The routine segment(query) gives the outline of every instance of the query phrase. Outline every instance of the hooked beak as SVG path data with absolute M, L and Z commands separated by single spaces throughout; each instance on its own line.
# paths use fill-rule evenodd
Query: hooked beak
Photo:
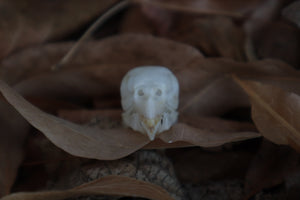
M 154 140 L 160 124 L 161 118 L 162 117 L 158 117 L 151 119 L 143 118 L 141 121 L 142 126 L 146 132 L 150 140 L 152 141 Z

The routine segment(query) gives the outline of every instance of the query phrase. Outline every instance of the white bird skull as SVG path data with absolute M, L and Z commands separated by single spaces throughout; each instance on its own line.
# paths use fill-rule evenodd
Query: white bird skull
M 122 117 L 125 125 L 148 136 L 150 140 L 154 140 L 157 134 L 169 129 L 177 120 L 178 114 L 176 110 L 178 108 L 179 100 L 179 85 L 177 79 L 169 69 L 159 66 L 144 66 L 135 68 L 129 71 L 124 77 L 121 84 L 121 103 L 124 111 Z

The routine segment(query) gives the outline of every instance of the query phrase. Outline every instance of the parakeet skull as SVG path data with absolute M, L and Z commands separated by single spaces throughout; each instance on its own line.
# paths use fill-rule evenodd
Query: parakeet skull
M 150 140 L 154 140 L 157 134 L 169 129 L 177 120 L 178 114 L 176 110 L 178 108 L 179 98 L 179 85 L 177 79 L 169 69 L 159 66 L 144 66 L 135 68 L 129 71 L 124 77 L 121 84 L 121 102 L 124 111 L 122 117 L 125 125 L 148 136 Z

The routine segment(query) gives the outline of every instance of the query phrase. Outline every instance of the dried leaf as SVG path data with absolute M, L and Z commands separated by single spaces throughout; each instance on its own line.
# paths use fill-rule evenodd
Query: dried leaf
M 181 141 L 187 142 L 196 146 L 207 147 L 213 147 L 220 146 L 226 143 L 239 141 L 260 137 L 260 134 L 257 133 L 252 131 L 236 132 L 217 132 L 203 129 L 199 129 L 180 123 L 176 123 L 171 129 L 171 131 L 168 131 L 163 133 L 158 137 L 166 143 L 171 143 Z
M 102 1 L 100 2 L 96 0 L 90 1 L 83 5 L 81 1 L 69 1 L 59 2 L 28 0 L 24 2 L 17 0 L 5 0 L 0 2 L 0 9 L 6 12 L 1 12 L 0 19 L 1 23 L 0 46 L 0 58 L 4 57 L 12 51 L 25 46 L 42 43 L 42 42 L 59 38 L 67 34 L 93 19 L 111 5 L 116 2 L 116 0 Z
M 173 200 L 166 191 L 159 186 L 132 178 L 121 176 L 117 176 L 111 175 L 99 179 L 95 181 L 90 182 L 68 190 L 62 191 L 47 191 L 43 192 L 23 193 L 18 193 L 12 194 L 1 199 L 4 200 L 20 200 L 18 199 L 27 200 L 33 200 L 31 199 L 40 200 L 60 200 L 68 198 L 75 197 L 93 195 L 102 195 L 125 196 L 134 196 L 152 199 L 155 200 Z
M 247 34 L 251 37 L 255 37 L 255 36 L 265 24 L 269 23 L 276 15 L 282 6 L 284 0 L 262 0 L 253 11 L 244 24 L 244 29 Z
M 282 6 L 284 0 L 264 0 L 240 1 L 232 0 L 224 2 L 219 0 L 211 0 L 207 1 L 201 0 L 191 0 L 187 1 L 169 0 L 155 0 L 151 1 L 145 0 L 134 0 L 142 4 L 143 9 L 146 20 L 139 20 L 138 23 L 141 23 L 141 21 L 147 22 L 147 20 L 153 21 L 152 26 L 156 28 L 153 29 L 159 30 L 162 26 L 158 26 L 165 21 L 170 21 L 169 18 L 174 20 L 167 23 L 176 24 L 174 21 L 177 18 L 176 13 L 193 15 L 197 17 L 201 16 L 216 16 L 216 15 L 234 18 L 243 19 L 245 24 L 243 24 L 245 32 L 252 36 L 256 34 L 258 30 L 263 27 L 266 23 L 270 22 L 272 18 L 276 15 Z M 149 12 L 149 10 L 156 10 L 156 12 Z M 159 16 L 163 16 L 166 15 L 166 17 L 156 17 Z M 168 31 L 178 31 L 173 29 L 171 30 Z M 158 20 L 162 21 L 159 24 Z M 208 24 L 209 27 L 213 26 Z M 137 23 L 137 20 L 133 21 Z M 135 27 L 132 24 L 131 27 Z M 210 38 L 206 36 L 205 38 Z
M 137 150 L 149 142 L 147 138 L 141 134 L 126 129 L 124 130 L 101 130 L 96 128 L 80 126 L 43 112 L 29 103 L 12 89 L 3 82 L 0 82 L 0 89 L 5 97 L 21 114 L 27 120 L 36 128 L 45 134 L 48 138 L 50 140 L 59 147 L 71 154 L 74 155 L 87 158 L 93 158 L 103 160 L 111 160 L 123 157 Z
M 296 24 L 298 27 L 299 29 L 300 27 L 300 3 L 299 1 L 295 1 L 293 2 L 289 5 L 283 9 L 282 14 L 285 18 Z
M 200 85 L 195 83 L 197 79 L 187 79 L 187 81 L 194 81 L 194 85 L 195 89 L 189 88 L 189 90 L 184 90 L 184 84 L 182 87 L 181 97 L 180 101 L 182 106 L 179 110 L 183 113 L 190 115 L 195 115 L 212 116 L 221 115 L 229 111 L 234 108 L 239 107 L 244 107 L 249 105 L 248 99 L 242 92 L 233 82 L 230 78 L 226 77 L 224 78 L 223 77 L 219 78 L 202 80 L 200 81 L 208 81 L 204 84 Z
M 147 16 L 148 20 L 145 22 L 149 21 L 153 24 L 156 30 L 154 31 L 159 35 L 164 35 L 168 32 L 170 27 L 171 27 L 173 18 L 173 13 L 169 10 L 155 6 L 147 5 L 142 5 L 141 8 L 142 13 Z M 142 17 L 139 21 L 137 20 L 134 21 L 138 22 L 142 22 L 142 20 L 140 20 L 144 18 L 144 16 L 140 16 Z
M 276 21 L 271 23 L 266 24 L 253 40 L 256 51 L 259 58 L 270 58 L 279 59 L 295 67 L 300 68 L 300 59 L 298 53 L 300 50 L 300 40 L 299 36 L 300 32 L 300 29 L 290 24 L 285 21 Z
M 148 139 L 141 134 L 127 129 L 121 129 L 103 130 L 91 127 L 80 126 L 48 114 L 43 112 L 29 103 L 3 82 L 0 82 L 0 89 L 5 97 L 30 123 L 45 134 L 54 144 L 73 155 L 89 158 L 94 158 L 102 160 L 110 160 L 123 157 L 139 149 L 149 143 Z M 252 132 L 235 132 L 231 133 L 215 132 L 204 130 L 199 130 L 183 124 L 176 124 L 171 131 L 161 134 L 160 138 L 167 143 L 171 143 L 179 141 L 187 142 L 194 145 L 207 147 L 214 146 L 218 146 L 228 142 L 239 141 L 260 136 L 259 134 Z
M 184 108 L 182 111 L 196 113 L 202 115 L 211 115 L 222 114 L 233 108 L 241 106 L 248 106 L 248 100 L 238 87 L 228 78 L 223 79 L 224 75 L 232 73 L 255 79 L 260 78 L 264 78 L 268 76 L 298 74 L 292 68 L 277 61 L 272 61 L 268 60 L 248 63 L 235 62 L 228 59 L 204 59 L 198 51 L 191 47 L 174 42 L 149 36 L 133 34 L 110 37 L 109 38 L 91 45 L 84 46 L 77 57 L 63 70 L 58 73 L 49 73 L 50 65 L 45 64 L 58 59 L 58 55 L 62 55 L 67 44 L 57 45 L 50 45 L 42 49 L 37 48 L 12 57 L 4 61 L 1 76 L 10 83 L 14 83 L 21 79 L 27 78 L 28 79 L 16 85 L 17 90 L 27 97 L 67 98 L 71 100 L 83 98 L 101 98 L 104 96 L 110 96 L 119 98 L 119 84 L 124 74 L 133 67 L 140 65 L 155 64 L 167 66 L 174 72 L 179 80 L 181 89 L 181 104 Z M 75 66 L 83 66 L 76 69 L 71 69 Z M 31 64 L 36 62 L 36 66 Z M 99 65 L 94 65 L 98 63 L 103 63 Z M 160 51 L 156 51 L 159 47 Z M 22 69 L 18 69 L 21 65 Z
M 241 27 L 234 23 L 232 19 L 224 16 L 218 16 L 202 17 L 191 15 L 178 14 L 175 16 L 167 10 L 163 10 L 157 7 L 149 6 L 142 6 L 142 9 L 134 8 L 127 12 L 123 21 L 122 28 L 122 32 L 129 33 L 133 33 L 154 34 L 166 37 L 176 41 L 182 42 L 193 46 L 201 50 L 205 55 L 214 57 L 219 56 L 223 56 L 229 58 L 233 58 L 237 60 L 244 61 L 245 59 L 245 35 L 243 30 Z M 144 14 L 143 16 L 142 10 Z
M 287 175 L 289 175 L 296 168 L 298 160 L 298 154 L 290 148 L 283 146 L 279 146 L 274 144 L 267 141 L 264 141 L 261 146 L 258 152 L 252 161 L 246 175 L 245 184 L 245 195 L 247 200 L 253 195 L 263 189 L 272 187 L 281 183 Z
M 194 116 L 187 116 L 181 115 L 179 119 L 179 123 L 173 126 L 170 131 L 161 134 L 159 138 L 145 146 L 144 148 L 149 149 L 174 148 L 178 147 L 199 146 L 205 147 L 218 146 L 231 142 L 249 139 L 259 137 L 260 135 L 256 133 L 255 127 L 250 123 L 231 121 L 218 118 L 214 118 Z M 118 121 L 119 124 L 121 120 L 121 110 L 75 110 L 73 111 L 64 111 L 60 112 L 60 116 L 74 122 L 83 124 L 90 123 L 96 119 L 99 119 L 99 123 L 93 125 L 103 126 L 100 122 L 101 120 L 105 122 L 104 120 L 107 116 L 114 121 Z M 187 130 L 182 130 L 183 126 Z M 176 133 L 180 131 L 182 135 Z M 165 139 L 169 137 L 169 140 Z
M 206 55 L 212 57 L 220 57 L 231 58 L 235 60 L 241 61 L 245 61 L 245 35 L 241 27 L 237 26 L 232 19 L 222 16 L 208 17 L 202 18 L 191 16 L 183 16 L 176 18 L 179 19 L 173 22 L 173 29 L 166 35 L 173 40 L 178 41 L 189 44 L 199 49 Z
M 137 33 L 141 34 L 150 35 L 155 33 L 155 27 L 152 27 L 150 22 L 146 18 L 139 6 L 131 6 L 133 7 L 129 7 L 127 12 L 124 14 L 123 19 L 120 26 L 120 32 L 123 33 Z M 164 26 L 162 30 L 164 30 L 165 27 Z M 165 25 L 165 23 L 162 24 Z
M 1 112 L 0 117 L 0 130 L 1 128 L 0 137 L 0 197 L 1 197 L 10 193 L 11 188 L 14 183 L 18 170 L 20 164 L 23 159 L 24 151 L 23 147 L 29 130 L 29 124 L 8 104 L 6 102 L 0 101 L 0 108 Z
M 198 14 L 218 15 L 222 15 L 234 17 L 241 17 L 241 15 L 247 13 L 255 8 L 260 4 L 260 1 L 254 0 L 252 1 L 242 2 L 234 0 L 223 2 L 224 1 L 214 0 L 207 1 L 199 0 L 180 1 L 174 0 L 156 0 L 152 1 L 142 0 L 135 0 L 145 6 L 155 6 L 160 8 L 167 9 L 173 11 Z
M 265 78 L 269 76 L 286 76 L 299 77 L 299 72 L 289 65 L 279 60 L 266 59 L 264 60 L 255 61 L 244 63 L 246 62 L 238 62 L 231 59 L 219 58 L 211 58 L 207 59 L 201 58 L 196 58 L 188 65 L 195 70 L 202 70 L 208 73 L 214 73 L 212 74 L 222 75 L 226 74 L 228 75 L 235 74 L 243 78 L 250 78 L 255 80 L 259 78 Z
M 95 56 L 93 61 L 88 62 L 109 63 L 109 64 L 92 66 L 84 65 L 78 61 L 74 61 L 74 65 L 79 64 L 85 67 L 80 67 L 75 69 L 69 68 L 64 69 L 58 73 L 53 73 L 45 72 L 23 81 L 14 86 L 24 96 L 33 98 L 66 99 L 73 102 L 95 98 L 111 97 L 119 100 L 119 85 L 124 74 L 133 67 L 144 62 L 145 64 L 154 63 L 163 64 L 173 70 L 179 80 L 181 89 L 180 102 L 181 112 L 203 115 L 219 115 L 229 111 L 234 108 L 248 106 L 249 104 L 247 97 L 237 85 L 233 83 L 231 79 L 223 77 L 233 73 L 247 78 L 268 80 L 266 78 L 273 79 L 274 75 L 298 76 L 299 73 L 294 70 L 289 66 L 276 61 L 267 60 L 263 61 L 247 63 L 235 62 L 228 59 L 205 59 L 194 49 L 177 43 L 173 43 L 149 36 L 133 35 L 125 35 L 107 39 L 102 46 L 104 49 L 109 49 L 105 57 Z M 23 70 L 18 70 L 13 66 L 7 65 L 7 67 L 3 68 L 5 79 L 18 75 L 10 70 L 14 69 L 20 72 Z M 141 47 L 143 42 L 148 40 L 146 49 L 137 57 L 133 57 Z M 162 55 L 154 53 L 154 47 L 150 45 L 151 42 L 158 45 L 162 51 L 166 51 Z M 130 39 L 132 44 L 127 44 L 133 49 L 125 49 L 120 50 L 120 45 Z M 297 86 L 292 81 L 286 87 Z M 93 59 L 91 55 L 86 55 L 83 57 Z M 38 62 L 35 58 L 29 62 Z M 171 50 L 171 48 L 178 48 L 178 51 Z M 118 57 L 114 53 L 119 52 Z M 180 53 L 182 57 L 178 56 Z
M 225 120 L 221 118 L 213 117 L 204 117 L 192 115 L 185 115 L 181 114 L 179 117 L 179 121 L 182 122 L 199 129 L 206 129 L 211 131 L 220 132 L 224 131 L 228 132 L 251 131 L 255 132 L 257 131 L 255 127 L 252 123 L 246 122 L 235 121 L 229 120 Z
M 41 98 L 66 100 L 70 102 L 74 102 L 79 101 L 83 99 L 96 98 L 106 98 L 111 96 L 114 97 L 119 96 L 119 87 L 122 77 L 132 67 L 127 65 L 123 65 L 121 69 L 119 66 L 113 65 L 105 65 L 103 66 L 95 66 L 82 68 L 70 69 L 65 69 L 60 71 L 56 73 L 44 73 L 23 81 L 13 87 L 23 95 L 27 97 Z M 119 68 L 117 73 L 114 69 Z
M 124 34 L 97 41 L 90 42 L 83 44 L 81 48 L 68 65 L 64 66 L 65 69 L 71 68 L 91 66 L 118 66 L 118 71 L 112 68 L 106 71 L 117 74 L 119 70 L 126 71 L 126 67 L 130 66 L 131 68 L 143 65 L 160 65 L 165 66 L 174 70 L 180 68 L 187 66 L 190 61 L 196 57 L 203 57 L 201 53 L 193 47 L 165 39 L 138 34 Z M 14 84 L 20 82 L 20 81 L 43 73 L 47 74 L 51 73 L 51 66 L 57 63 L 62 56 L 67 52 L 72 45 L 72 43 L 60 43 L 58 44 L 51 44 L 39 47 L 28 49 L 12 56 L 2 61 L 0 71 L 0 77 L 10 84 Z
M 247 97 L 241 89 L 229 78 L 231 74 L 235 74 L 240 77 L 252 80 L 257 80 L 282 86 L 290 91 L 300 94 L 299 80 L 299 72 L 288 65 L 282 62 L 274 60 L 265 60 L 246 63 L 238 62 L 227 59 L 213 59 L 195 58 L 189 65 L 189 67 L 177 72 L 177 76 L 179 80 L 181 88 L 181 97 L 180 101 L 181 105 L 181 111 L 188 114 L 207 115 L 219 115 L 229 111 L 235 108 L 249 106 L 249 102 Z
M 107 118 L 115 120 L 121 122 L 121 117 L 122 111 L 117 109 L 113 110 L 108 109 L 102 110 L 86 110 L 80 109 L 82 110 L 59 110 L 58 115 L 60 117 L 69 121 L 71 121 L 80 124 L 84 124 L 90 122 L 94 119 L 100 120 L 103 119 Z
M 299 150 L 300 142 L 300 127 L 298 121 L 300 118 L 300 97 L 293 93 L 284 91 L 280 88 L 269 85 L 267 85 L 257 82 L 249 81 L 245 81 L 235 78 L 235 80 L 244 90 L 249 96 L 251 100 L 252 108 L 252 117 L 258 129 L 262 134 L 266 138 L 277 144 L 288 144 L 295 148 Z

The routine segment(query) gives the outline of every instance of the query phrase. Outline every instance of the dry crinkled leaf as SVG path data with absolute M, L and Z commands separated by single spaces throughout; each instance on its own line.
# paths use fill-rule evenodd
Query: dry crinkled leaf
M 142 12 L 142 10 L 137 6 L 133 6 L 129 8 L 128 9 L 128 10 L 124 15 L 122 19 L 122 22 L 120 26 L 120 32 L 123 33 L 136 33 L 149 34 L 149 35 L 155 32 L 154 27 L 150 26 L 149 23 L 152 23 L 147 20 Z M 161 30 L 164 30 L 165 26 L 164 28 Z M 162 24 L 165 25 L 165 23 Z
M 41 58 L 33 57 L 27 61 L 17 56 L 15 60 L 9 59 L 5 62 L 2 75 L 5 79 L 11 82 L 22 77 L 30 77 L 29 72 L 37 70 L 38 74 L 15 85 L 15 88 L 23 95 L 27 97 L 46 97 L 50 99 L 67 99 L 71 101 L 90 98 L 102 98 L 105 96 L 119 98 L 119 85 L 124 74 L 133 67 L 145 64 L 158 64 L 167 66 L 174 72 L 180 82 L 181 92 L 180 107 L 182 112 L 192 113 L 196 113 L 200 115 L 216 115 L 223 114 L 233 108 L 249 105 L 248 99 L 243 93 L 241 89 L 228 78 L 223 78 L 228 74 L 234 73 L 249 78 L 267 80 L 266 77 L 283 75 L 290 76 L 291 74 L 295 76 L 299 74 L 289 66 L 280 62 L 268 60 L 248 63 L 235 62 L 228 59 L 206 59 L 202 57 L 200 53 L 193 48 L 188 46 L 166 40 L 148 36 L 134 35 L 126 35 L 109 38 L 97 44 L 94 49 L 97 52 L 105 51 L 105 57 L 93 55 L 86 55 L 84 50 L 71 64 L 83 66 L 75 69 L 70 67 L 62 70 L 57 73 L 39 72 L 39 69 L 35 69 L 31 63 L 38 63 L 46 71 L 46 67 Z M 20 61 L 24 61 L 25 65 L 24 71 L 15 69 Z M 38 55 L 44 58 L 53 56 L 56 52 L 51 52 L 50 55 L 47 53 Z M 295 82 L 290 82 L 286 87 L 296 87 Z M 159 47 L 162 54 L 158 54 L 154 44 Z M 143 43 L 147 44 L 144 51 L 140 53 Z M 88 66 L 93 63 L 104 63 L 101 65 Z M 10 70 L 15 70 L 21 74 L 14 73 Z M 89 62 L 84 66 L 83 60 Z M 90 47 L 86 47 L 88 52 Z M 102 51 L 99 47 L 103 47 Z M 115 52 L 119 52 L 118 56 Z
M 277 21 L 266 24 L 253 40 L 253 42 L 259 58 L 272 58 L 279 59 L 286 62 L 291 65 L 298 68 L 300 67 L 300 60 L 299 56 L 300 46 L 300 40 L 299 36 L 300 32 L 300 29 L 294 26 L 286 21 L 280 20 L 282 21 Z
M 178 20 L 174 21 L 173 29 L 167 34 L 168 37 L 174 40 L 189 44 L 199 49 L 206 55 L 212 57 L 220 57 L 231 58 L 235 60 L 242 61 L 246 60 L 245 53 L 245 35 L 241 27 L 237 26 L 232 19 L 221 16 L 210 17 L 202 18 L 190 16 L 183 16 L 178 18 Z
M 285 18 L 293 22 L 300 28 L 300 3 L 299 1 L 295 1 L 283 9 L 282 14 Z
M 199 129 L 206 129 L 212 131 L 220 132 L 225 131 L 229 132 L 232 131 L 256 131 L 255 127 L 252 123 L 235 121 L 225 120 L 220 118 L 214 117 L 203 117 L 195 115 L 188 115 L 180 114 L 179 119 L 180 124 L 181 122 Z M 121 122 L 121 118 L 122 110 L 118 109 L 91 110 L 77 109 L 79 110 L 60 110 L 58 113 L 59 117 L 61 117 L 70 121 L 81 124 L 86 124 L 90 122 L 94 119 L 99 119 L 99 120 L 107 118 L 112 119 L 110 120 Z
M 253 11 L 244 24 L 244 28 L 247 34 L 251 37 L 255 36 L 264 25 L 271 21 L 276 15 L 282 6 L 284 0 L 261 0 L 259 4 Z
M 185 113 L 203 115 L 218 115 L 235 108 L 249 105 L 248 97 L 244 93 L 228 76 L 232 74 L 235 74 L 241 77 L 253 80 L 257 80 L 281 86 L 300 95 L 299 78 L 299 72 L 283 62 L 274 60 L 265 60 L 246 63 L 238 62 L 227 59 L 212 59 L 196 58 L 189 64 L 189 68 L 178 71 L 177 76 L 181 86 L 181 97 L 180 102 L 182 107 L 181 111 Z
M 70 0 L 61 2 L 51 1 L 46 1 L 28 0 L 24 1 L 14 0 L 5 0 L 0 3 L 1 16 L 0 21 L 1 32 L 0 37 L 0 58 L 2 58 L 14 50 L 29 45 L 38 44 L 50 39 L 56 39 L 65 35 L 96 17 L 102 12 L 114 3 L 116 2 L 116 0 L 102 1 L 100 2 L 96 0 L 89 1 L 83 5 L 81 0 Z M 60 11 L 58 12 L 52 12 L 54 11 Z
M 80 126 L 43 112 L 29 103 L 3 82 L 0 82 L 0 89 L 7 100 L 35 127 L 45 134 L 54 144 L 73 155 L 89 158 L 94 158 L 102 160 L 109 160 L 121 158 L 137 150 L 146 145 L 149 141 L 146 137 L 139 133 L 126 129 L 118 129 L 102 130 L 97 128 Z M 171 130 L 160 135 L 160 138 L 167 144 L 163 144 L 167 147 L 169 143 L 178 142 L 187 142 L 194 145 L 208 147 L 221 145 L 228 142 L 239 141 L 257 137 L 261 136 L 260 135 L 251 131 L 249 132 L 215 132 L 207 130 L 196 129 L 184 124 L 176 124 Z
M 187 66 L 190 61 L 196 57 L 203 57 L 201 53 L 193 47 L 180 43 L 169 40 L 156 37 L 138 34 L 123 34 L 98 41 L 88 42 L 82 45 L 76 55 L 64 68 L 70 68 L 92 66 L 98 65 L 105 66 L 119 65 L 118 70 L 127 71 L 122 67 L 131 66 L 131 68 L 143 65 L 160 65 L 165 66 L 174 70 L 180 68 Z M 51 44 L 39 47 L 28 49 L 12 56 L 2 61 L 0 71 L 1 78 L 10 84 L 14 84 L 19 82 L 22 80 L 44 73 L 51 73 L 51 66 L 57 63 L 62 56 L 64 56 L 71 47 L 73 43 L 61 43 L 57 44 Z M 112 71 L 116 74 L 116 69 L 112 68 L 106 70 L 110 72 Z
M 252 118 L 261 134 L 268 139 L 277 144 L 288 144 L 297 149 L 298 151 L 300 148 L 300 127 L 298 121 L 300 118 L 300 97 L 294 93 L 284 91 L 280 88 L 270 85 L 266 85 L 258 82 L 250 81 L 245 81 L 235 78 L 235 80 L 244 90 L 249 96 L 251 100 L 252 108 Z
M 230 120 L 225 120 L 221 118 L 213 117 L 203 117 L 195 115 L 184 115 L 182 113 L 179 117 L 179 121 L 182 122 L 199 129 L 207 129 L 211 131 L 220 132 L 224 131 L 228 132 L 247 131 L 251 131 L 255 132 L 256 130 L 255 126 L 251 123 L 247 122 L 234 121 Z
M 207 147 L 213 147 L 220 146 L 226 143 L 246 140 L 248 139 L 260 137 L 260 134 L 256 133 L 252 131 L 236 132 L 217 132 L 203 129 L 199 129 L 180 123 L 174 124 L 171 130 L 160 135 L 159 136 L 160 139 L 167 143 L 171 143 L 181 141 L 187 142 L 196 146 Z
M 202 80 L 200 81 L 208 81 L 204 84 L 200 85 L 195 83 L 197 79 L 191 79 L 186 81 L 194 81 L 194 85 L 195 89 L 189 88 L 190 90 L 185 91 L 183 86 L 181 91 L 181 97 L 180 101 L 182 106 L 180 109 L 182 113 L 196 115 L 212 116 L 221 115 L 234 108 L 239 107 L 244 107 L 249 105 L 249 102 L 247 98 L 243 93 L 241 89 L 236 86 L 230 78 L 226 77 L 224 78 L 223 77 L 219 78 Z M 179 74 L 179 76 L 179 81 L 181 78 Z
M 24 149 L 23 151 L 23 146 L 25 142 L 27 134 L 29 130 L 29 124 L 8 104 L 6 102 L 0 101 L 0 108 L 1 112 L 0 117 L 0 126 L 1 130 L 0 135 L 0 197 L 9 194 L 11 188 L 14 183 L 17 173 L 20 164 L 23 159 Z
M 279 146 L 265 140 L 263 141 L 259 150 L 249 166 L 250 166 L 246 175 L 245 184 L 245 194 L 246 198 L 244 199 L 249 199 L 251 196 L 265 188 L 269 188 L 273 186 L 281 183 L 284 179 L 287 176 L 295 170 L 298 162 L 299 157 L 297 153 L 290 148 L 286 146 Z
M 19 95 L 1 80 L 0 85 L 0 89 L 5 97 L 21 114 L 27 120 L 36 128 L 42 132 L 56 145 L 73 155 L 89 158 L 93 158 L 103 160 L 108 160 L 117 159 L 125 156 L 139 149 L 149 142 L 147 138 L 141 134 L 128 130 L 130 129 L 118 130 L 102 130 L 95 128 L 77 125 L 43 112 L 32 105 Z
M 244 14 L 248 13 L 260 5 L 261 1 L 259 0 L 254 0 L 245 2 L 243 1 L 231 0 L 226 2 L 219 0 L 211 0 L 207 1 L 203 0 L 190 0 L 186 1 L 170 0 L 156 0 L 152 1 L 142 0 L 135 0 L 145 6 L 154 6 L 174 11 L 184 12 L 189 13 L 202 14 L 223 15 L 235 17 L 239 17 Z
M 103 65 L 80 68 L 70 69 L 64 69 L 56 73 L 44 73 L 23 81 L 15 85 L 14 88 L 22 94 L 22 95 L 36 98 L 61 99 L 72 101 L 79 101 L 80 99 L 109 97 L 110 96 L 115 97 L 119 95 L 119 88 L 122 78 L 128 70 L 132 68 L 130 65 L 125 64 L 121 67 L 116 65 Z M 118 68 L 118 73 L 114 70 Z
M 147 16 L 143 16 L 140 9 L 133 8 L 127 12 L 122 25 L 122 32 L 133 33 L 141 33 L 156 34 L 181 42 L 191 45 L 201 50 L 206 56 L 223 56 L 229 58 L 233 58 L 241 61 L 245 60 L 245 35 L 242 28 L 234 23 L 232 19 L 222 16 L 218 16 L 202 17 L 190 15 L 177 15 L 172 21 L 172 27 L 170 18 L 171 14 L 167 15 L 168 11 L 157 8 L 147 7 L 147 9 L 141 9 L 154 14 L 146 14 Z
M 136 22 L 146 22 L 150 28 L 151 29 L 155 28 L 155 33 L 162 35 L 166 34 L 171 26 L 172 25 L 173 15 L 171 11 L 166 9 L 154 6 L 148 5 L 142 5 L 141 8 L 142 13 L 144 13 L 144 15 L 138 20 L 133 21 L 133 23 Z M 144 20 L 142 19 L 146 17 L 143 16 L 146 15 L 148 19 Z M 153 24 L 155 26 L 149 26 L 149 23 Z M 137 14 L 141 13 L 137 11 L 136 14 Z M 132 25 L 136 26 L 136 24 L 134 24 Z M 127 17 L 127 21 L 129 20 Z
M 222 78 L 225 74 L 232 73 L 255 79 L 270 76 L 281 75 L 299 74 L 289 66 L 280 62 L 268 60 L 246 63 L 237 62 L 227 59 L 204 59 L 200 53 L 195 49 L 189 46 L 167 40 L 154 37 L 136 34 L 128 34 L 108 38 L 98 42 L 94 42 L 93 45 L 88 44 L 84 45 L 82 49 L 66 68 L 57 73 L 49 72 L 50 68 L 67 50 L 70 45 L 64 44 L 49 45 L 43 48 L 35 48 L 13 56 L 2 63 L 1 76 L 10 83 L 14 83 L 18 82 L 22 79 L 27 79 L 17 84 L 15 88 L 22 94 L 26 96 L 41 96 L 51 98 L 56 98 L 67 97 L 70 99 L 79 99 L 79 97 L 90 98 L 100 98 L 106 95 L 118 97 L 119 93 L 119 85 L 123 75 L 130 69 L 135 66 L 157 64 L 169 67 L 176 75 L 179 80 L 181 88 L 181 106 L 186 107 L 187 104 L 194 105 L 182 111 L 196 113 L 203 115 L 210 115 L 221 114 L 235 107 L 242 106 L 248 106 L 248 101 L 240 90 L 230 79 Z M 70 69 L 75 66 L 82 66 L 77 69 Z M 118 68 L 117 73 L 115 68 Z
M 230 142 L 244 140 L 252 138 L 259 137 L 260 135 L 256 133 L 256 130 L 252 123 L 240 122 L 225 120 L 217 118 L 181 115 L 179 119 L 179 123 L 175 125 L 170 131 L 161 134 L 158 139 L 148 144 L 143 148 L 171 148 L 189 146 L 200 146 L 204 147 L 219 146 Z M 69 111 L 65 110 L 60 112 L 60 116 L 74 122 L 85 124 L 97 120 L 101 121 L 108 117 L 117 121 L 120 123 L 121 117 L 120 119 L 121 111 L 119 110 L 77 110 Z M 101 122 L 93 125 L 101 126 Z
M 244 76 L 259 78 L 261 75 L 265 80 L 269 73 L 270 75 L 282 73 L 288 70 L 278 68 L 273 64 L 268 65 L 264 62 L 249 64 L 244 64 L 230 61 L 226 62 L 210 59 L 201 59 L 189 66 L 183 67 L 175 71 L 175 73 L 179 81 L 181 89 L 180 102 L 180 111 L 185 113 L 203 115 L 213 115 L 222 114 L 233 108 L 245 106 L 249 105 L 248 99 L 237 85 L 233 83 L 231 79 L 223 76 L 232 73 L 240 74 Z M 133 66 L 121 64 L 119 65 L 103 65 L 74 69 L 65 69 L 57 73 L 46 73 L 21 82 L 14 87 L 25 97 L 28 97 L 69 100 L 73 102 L 82 99 L 94 98 L 113 97 L 119 100 L 119 86 L 123 75 Z M 294 82 L 286 85 L 290 87 Z M 119 72 L 114 71 L 117 67 Z
M 299 77 L 300 73 L 289 65 L 279 60 L 269 59 L 262 60 L 249 62 L 245 63 L 246 62 L 238 62 L 231 59 L 221 58 L 211 58 L 207 59 L 201 58 L 196 58 L 190 63 L 190 67 L 203 70 L 207 72 L 207 73 L 211 73 L 219 75 L 230 74 L 228 75 L 235 74 L 239 76 L 239 77 L 255 79 L 262 78 L 269 76 L 288 76 Z
M 99 179 L 79 186 L 72 189 L 61 191 L 50 191 L 27 193 L 18 193 L 12 194 L 1 199 L 4 200 L 33 200 L 62 200 L 68 198 L 83 196 L 94 195 L 102 195 L 125 196 L 130 196 L 147 198 L 155 200 L 171 200 L 173 199 L 165 190 L 158 186 L 153 184 L 127 177 L 111 175 Z
M 58 115 L 60 117 L 69 121 L 71 121 L 79 124 L 83 124 L 88 123 L 94 120 L 94 119 L 99 120 L 107 118 L 112 119 L 113 119 L 120 122 L 121 120 L 121 116 L 122 112 L 120 109 L 116 109 L 112 110 L 113 109 L 95 110 L 86 110 L 82 109 L 80 110 L 59 110 Z
M 259 30 L 277 14 L 282 5 L 284 1 L 282 0 L 260 0 L 244 1 L 230 0 L 225 2 L 218 0 L 191 0 L 187 1 L 169 0 L 154 0 L 150 1 L 146 0 L 134 0 L 143 5 L 144 15 L 149 19 L 155 21 L 151 25 L 157 26 L 156 29 L 160 30 L 162 26 L 158 26 L 163 23 L 164 22 L 159 23 L 158 20 L 162 21 L 166 20 L 168 22 L 170 18 L 175 19 L 174 14 L 169 12 L 171 11 L 173 12 L 197 15 L 220 15 L 228 17 L 239 18 L 243 18 L 244 22 L 243 26 L 245 31 L 252 36 Z M 161 17 L 160 19 L 155 16 L 163 16 L 166 15 L 165 19 Z M 155 9 L 156 7 L 156 12 L 148 11 Z M 168 23 L 173 25 L 174 21 Z

